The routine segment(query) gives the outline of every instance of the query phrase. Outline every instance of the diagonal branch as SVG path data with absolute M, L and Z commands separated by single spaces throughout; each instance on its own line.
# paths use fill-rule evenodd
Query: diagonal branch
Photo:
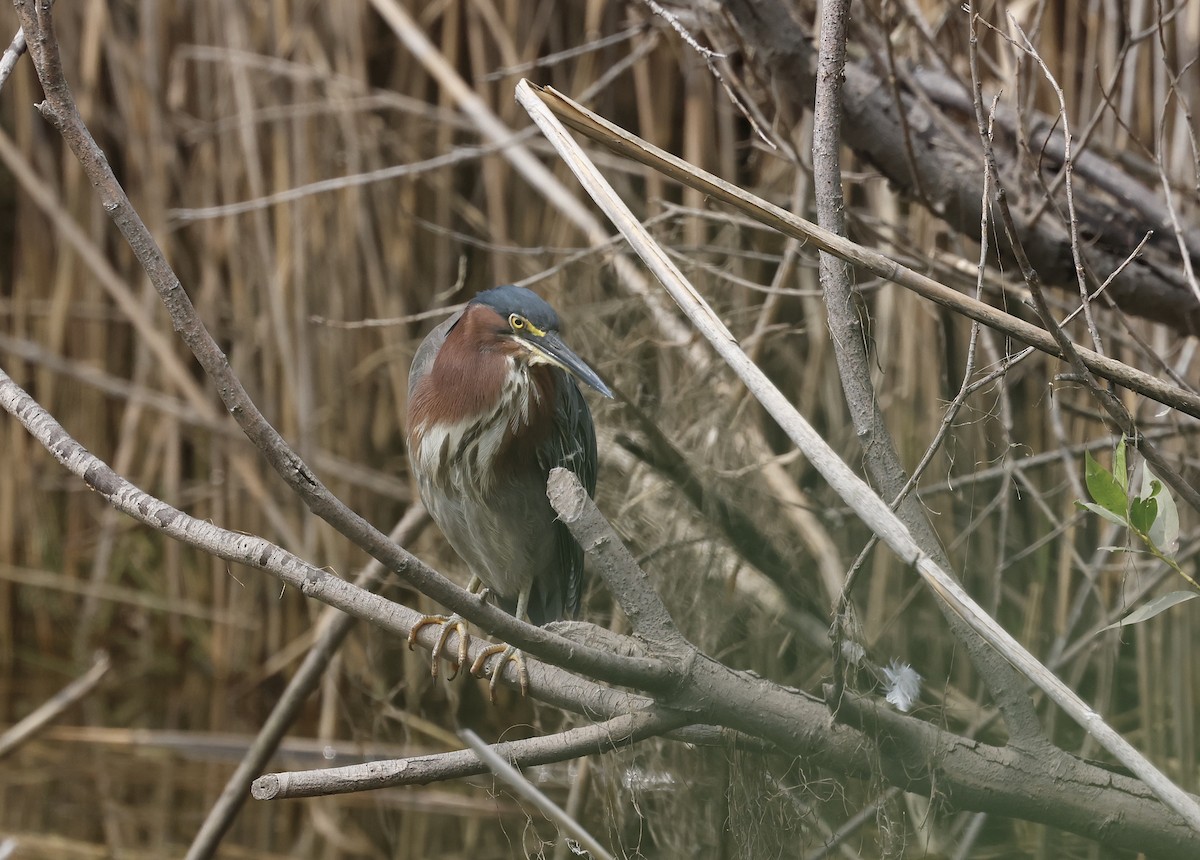
M 420 613 L 351 584 L 333 574 L 310 565 L 292 553 L 257 536 L 231 531 L 192 517 L 137 488 L 84 448 L 37 402 L 0 369 L 0 407 L 12 414 L 59 462 L 120 511 L 171 538 L 225 560 L 263 570 L 304 593 L 403 638 L 424 617 Z M 667 674 L 663 661 L 635 656 L 619 656 L 556 637 L 567 644 L 569 653 L 565 662 L 594 678 L 640 687 L 661 688 Z M 571 708 L 578 696 L 564 700 L 562 690 L 584 684 L 600 713 L 621 713 L 631 705 L 625 696 L 551 665 L 529 662 L 530 692 L 550 703 Z M 430 625 L 421 629 L 418 641 L 431 651 L 439 634 Z M 515 686 L 517 680 L 515 667 L 506 664 L 505 681 Z M 471 639 L 472 660 L 488 645 Z
M 55 126 L 84 169 L 106 211 L 119 228 L 161 298 L 174 327 L 208 375 L 229 412 L 274 469 L 314 513 L 421 592 L 493 634 L 539 658 L 562 664 L 573 660 L 578 670 L 618 684 L 623 682 L 607 672 L 615 666 L 604 652 L 584 647 L 519 620 L 498 607 L 479 600 L 391 541 L 380 531 L 337 499 L 262 415 L 230 367 L 226 357 L 201 320 L 177 276 L 117 180 L 107 160 L 80 115 L 63 72 L 50 4 L 28 0 L 13 0 L 46 98 L 38 109 Z M 670 667 L 651 660 L 642 666 L 664 682 L 670 674 Z
M 560 521 L 566 524 L 577 541 L 596 563 L 607 585 L 629 618 L 635 633 L 660 653 L 665 652 L 672 660 L 683 658 L 696 650 L 681 634 L 648 577 L 591 499 L 575 474 L 567 469 L 557 468 L 551 470 L 548 482 L 548 497 Z
M 605 212 L 696 327 L 842 499 L 848 503 L 863 522 L 884 540 L 898 557 L 915 568 L 929 588 L 966 621 L 970 628 L 1038 686 L 1081 727 L 1142 780 L 1166 804 L 1200 834 L 1200 806 L 1169 779 L 995 621 L 934 560 L 921 550 L 909 531 L 879 496 L 856 475 L 743 351 L 667 255 L 643 227 L 527 81 L 519 83 L 517 97 L 600 208 Z
M 23 29 L 18 29 L 9 46 L 0 57 L 0 89 L 5 84 L 21 55 L 25 53 L 27 47 Z
M 539 90 L 543 102 L 564 124 L 612 150 L 653 168 L 682 183 L 731 206 L 750 217 L 789 236 L 805 242 L 966 317 L 1001 332 L 1052 356 L 1064 357 L 1059 344 L 1050 332 L 977 300 L 866 247 L 836 235 L 675 156 L 613 124 L 548 86 Z M 1193 417 L 1200 418 L 1200 396 L 1122 362 L 1078 346 L 1076 350 L 1086 367 L 1097 375 Z

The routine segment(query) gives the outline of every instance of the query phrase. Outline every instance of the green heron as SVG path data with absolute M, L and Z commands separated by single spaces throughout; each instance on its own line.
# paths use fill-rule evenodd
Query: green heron
M 468 591 L 494 594 L 504 610 L 537 626 L 577 614 L 582 594 L 583 551 L 549 505 L 545 486 L 552 467 L 564 467 L 574 471 L 590 495 L 595 491 L 597 461 L 596 437 L 590 410 L 575 381 L 579 380 L 609 398 L 613 394 L 594 371 L 561 340 L 558 315 L 548 303 L 528 289 L 507 284 L 479 293 L 463 310 L 434 329 L 417 349 L 410 373 L 408 451 L 424 505 L 472 574 Z M 409 635 L 410 648 L 421 626 L 437 622 L 443 628 L 433 653 L 433 675 L 437 676 L 439 656 L 452 632 L 459 633 L 458 659 L 451 677 L 466 660 L 468 639 L 462 617 L 426 616 Z M 492 646 L 477 658 L 470 671 L 479 676 L 491 655 L 503 654 L 492 674 L 491 692 L 509 659 L 517 665 L 523 693 L 528 681 L 520 652 L 511 646 Z

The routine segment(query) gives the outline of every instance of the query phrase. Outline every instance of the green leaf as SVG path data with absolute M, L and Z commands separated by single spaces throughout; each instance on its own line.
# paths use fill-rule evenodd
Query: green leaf
M 1082 509 L 1090 511 L 1119 526 L 1127 527 L 1128 523 L 1123 516 L 1119 516 L 1104 508 L 1092 503 L 1077 500 L 1075 504 Z
M 1155 498 L 1159 512 L 1146 533 L 1154 544 L 1165 556 L 1173 556 L 1178 549 L 1179 529 L 1179 516 L 1175 501 L 1171 493 L 1152 472 L 1147 465 L 1143 467 L 1141 496 L 1145 497 L 1148 487 L 1151 495 L 1155 495 L 1155 488 L 1159 489 Z
M 1117 444 L 1114 454 L 1114 459 L 1113 474 L 1119 484 L 1124 490 L 1128 491 L 1128 474 L 1126 460 L 1126 448 L 1124 436 L 1122 437 Z
M 1129 520 L 1131 527 L 1140 533 L 1148 535 L 1157 518 L 1158 510 L 1157 500 L 1153 498 L 1136 498 L 1130 503 Z
M 1192 591 L 1176 591 L 1159 597 L 1152 600 L 1130 613 L 1120 621 L 1104 627 L 1100 632 L 1143 622 L 1180 603 L 1200 597 L 1200 593 Z
M 1085 474 L 1086 484 L 1093 501 L 1105 509 L 1120 517 L 1120 522 L 1124 525 L 1128 504 L 1126 491 L 1117 481 L 1112 474 L 1102 467 L 1089 453 L 1085 453 Z

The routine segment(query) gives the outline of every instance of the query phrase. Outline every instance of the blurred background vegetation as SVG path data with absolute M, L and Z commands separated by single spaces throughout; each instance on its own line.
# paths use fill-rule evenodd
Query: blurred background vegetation
M 543 294 L 562 312 L 571 344 L 624 396 L 593 405 L 601 444 L 599 504 L 644 561 L 686 635 L 731 665 L 811 690 L 831 673 L 821 634 L 840 581 L 869 536 L 724 369 L 696 368 L 611 273 L 619 243 L 598 250 L 510 167 L 366 3 L 128 2 L 57 4 L 66 69 L 84 118 L 254 400 L 335 493 L 386 532 L 413 501 L 403 442 L 407 365 L 422 334 L 480 288 L 520 280 Z M 308 645 L 320 606 L 260 575 L 187 550 L 111 512 L 10 420 L 0 422 L 0 725 L 16 722 L 106 650 L 115 668 L 89 700 L 0 765 L 0 834 L 18 838 L 17 858 L 180 856 Z M 31 107 L 41 96 L 26 58 L 0 95 L 0 365 L 88 448 L 141 487 L 198 517 L 273 540 L 315 564 L 350 577 L 367 559 L 291 497 L 233 425 L 167 321 L 157 298 L 56 133 Z M 1057 377 L 1064 365 L 1036 354 L 969 399 L 920 485 L 923 499 L 969 590 L 1182 786 L 1197 791 L 1198 627 L 1187 605 L 1120 635 L 1089 635 L 1166 581 L 1162 567 L 1096 549 L 1126 536 L 1077 510 L 1085 446 L 1106 462 L 1114 440 L 1087 393 Z M 779 118 L 745 58 L 729 66 L 771 132 L 801 156 L 764 145 L 695 52 L 641 2 L 451 0 L 406 4 L 419 26 L 486 104 L 516 132 L 531 125 L 512 97 L 519 78 L 552 85 L 638 135 L 809 218 L 808 118 Z M 562 800 L 573 783 L 591 792 L 585 823 L 628 857 L 803 857 L 860 809 L 867 824 L 841 851 L 857 856 L 1037 857 L 1096 856 L 1097 846 L 1030 824 L 931 813 L 923 800 L 748 753 L 651 744 L 580 766 L 542 769 L 538 779 Z M 644 168 L 594 151 L 597 162 L 751 353 L 824 436 L 854 465 L 861 457 L 832 360 L 813 252 L 726 212 Z M 247 806 L 221 849 L 226 857 L 565 857 L 545 822 L 488 779 L 354 796 Z M 283 767 L 455 748 L 458 725 L 498 739 L 556 727 L 563 715 L 510 697 L 491 708 L 476 680 L 431 684 L 426 655 L 362 628 L 351 636 L 279 759 Z M 1110 157 L 1146 157 L 1173 83 L 1145 41 L 1117 67 L 1118 48 L 1156 13 L 1140 6 L 1113 27 L 1108 3 L 989 6 L 998 27 L 1012 11 L 1068 86 L 1073 119 L 1104 111 L 1094 137 Z M 881 406 L 908 468 L 920 461 L 962 379 L 969 324 L 891 285 L 861 281 Z M 874 552 L 854 597 L 863 638 L 879 658 L 909 660 L 928 681 L 922 715 L 956 729 L 989 724 L 990 706 L 926 592 L 887 552 Z M 855 239 L 972 291 L 978 249 L 846 153 L 848 216 Z M 968 17 L 954 6 L 869 0 L 859 21 L 914 64 L 936 49 L 963 75 Z M 1195 386 L 1195 342 L 1160 326 L 1099 311 L 1111 355 L 1159 373 L 1151 352 Z M 1182 70 L 1177 98 L 1195 102 L 1200 3 L 1170 15 L 1162 39 Z M 1197 211 L 1188 121 L 1170 120 L 1160 161 L 1175 180 L 1185 219 Z M 744 511 L 790 572 L 786 589 L 719 524 L 722 506 Z M 1194 425 L 1130 399 L 1141 427 L 1195 469 Z M 433 528 L 409 548 L 461 582 L 466 571 Z M 681 477 L 645 462 L 668 439 L 704 493 L 685 493 Z M 991 272 L 987 298 L 1022 314 L 1016 272 Z M 1005 85 L 1007 46 L 992 36 L 983 41 L 989 85 Z M 1046 723 L 1064 749 L 1100 754 L 1050 711 Z M 581 198 L 573 181 L 535 133 L 520 138 Z M 1018 347 L 985 333 L 979 364 L 994 364 Z M 584 617 L 613 625 L 608 597 L 594 588 Z M 1183 564 L 1195 549 L 1195 512 L 1184 510 Z M 422 598 L 391 580 L 387 596 L 432 610 Z M 716 10 L 682 20 L 702 38 Z M 0 31 L 16 32 L 15 15 L 0 6 Z

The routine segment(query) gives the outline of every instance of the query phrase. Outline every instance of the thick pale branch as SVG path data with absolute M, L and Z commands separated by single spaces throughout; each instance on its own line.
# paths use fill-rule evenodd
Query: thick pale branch
M 559 518 L 594 561 L 609 588 L 628 616 L 636 634 L 647 642 L 657 654 L 667 650 L 675 660 L 695 650 L 680 634 L 661 599 L 644 572 L 591 499 L 574 473 L 561 467 L 551 471 L 548 483 L 548 497 Z
M 0 57 L 0 89 L 5 84 L 21 55 L 25 53 L 26 47 L 26 42 L 23 29 L 18 29 L 10 45 Z

